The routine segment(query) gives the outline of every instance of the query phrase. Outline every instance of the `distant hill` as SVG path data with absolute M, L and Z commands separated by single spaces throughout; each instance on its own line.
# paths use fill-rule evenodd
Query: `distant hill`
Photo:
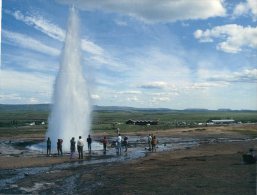
M 0 112 L 26 112 L 30 111 L 45 112 L 49 112 L 51 107 L 51 105 L 49 104 L 30 104 L 14 105 L 0 104 Z M 94 111 L 113 112 L 117 111 L 132 112 L 139 111 L 144 112 L 142 111 L 153 112 L 167 112 L 171 111 L 171 109 L 163 108 L 136 108 L 132 107 L 114 106 L 100 106 L 94 105 L 93 108 Z
M 133 111 L 136 112 L 134 111 L 142 112 L 146 111 L 147 112 L 169 112 L 173 110 L 166 108 L 136 108 L 132 107 L 116 106 L 99 106 L 95 105 L 93 108 L 94 111 L 105 111 L 109 112 L 116 111 L 125 111 L 129 112 Z
M 179 110 L 164 108 L 138 108 L 122 106 L 102 106 L 94 105 L 93 108 L 94 111 L 111 112 L 119 111 L 130 112 L 163 112 L 161 113 L 168 112 L 184 111 L 187 112 L 207 112 L 214 111 L 214 110 L 210 110 L 201 108 L 188 108 L 183 110 Z M 0 104 L 0 112 L 46 112 L 50 112 L 51 104 L 26 104 L 16 105 Z M 222 109 L 215 110 L 215 111 L 224 112 L 229 111 L 227 112 L 240 111 L 251 111 L 255 112 L 257 110 L 238 110 Z
M 36 112 L 34 111 L 43 112 L 49 112 L 50 110 L 50 104 L 28 104 L 14 105 L 4 104 L 0 104 L 0 112 L 25 112 L 32 111 Z
M 197 111 L 195 112 L 202 111 L 210 111 L 208 109 L 200 108 L 187 108 L 183 110 L 186 111 Z

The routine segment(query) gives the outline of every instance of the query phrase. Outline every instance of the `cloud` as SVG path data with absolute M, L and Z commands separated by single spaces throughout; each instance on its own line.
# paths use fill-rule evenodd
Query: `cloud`
M 198 83 L 193 83 L 193 84 L 188 86 L 188 87 L 185 88 L 187 89 L 194 90 L 198 89 L 196 90 L 203 90 L 213 88 L 220 87 L 224 87 L 228 85 L 226 82 L 218 82 L 220 83 L 212 82 L 200 82 Z
M 10 70 L 1 70 L 1 80 L 4 85 L 0 87 L 2 87 L 5 89 L 14 89 L 18 91 L 25 89 L 27 91 L 40 91 L 49 92 L 49 85 L 50 87 L 53 81 L 53 78 L 47 75 L 39 74 L 33 73 L 35 74 L 26 73 Z
M 34 52 L 32 52 L 21 50 L 23 51 L 17 50 L 19 51 L 15 51 L 15 53 L 8 53 L 6 52 L 2 53 L 2 67 L 5 68 L 11 68 L 22 69 L 26 71 L 37 72 L 44 72 L 49 74 L 57 72 L 59 65 L 58 67 L 58 62 L 57 62 L 53 59 L 49 57 L 46 58 L 45 56 Z
M 117 59 L 113 58 L 106 50 L 99 45 L 88 39 L 84 37 L 84 38 L 81 39 L 81 49 L 86 52 L 90 54 L 90 56 L 85 57 L 84 60 L 85 60 L 87 64 L 94 64 L 94 68 L 100 68 L 104 65 L 108 65 L 104 67 L 107 68 L 113 71 L 124 71 L 124 67 L 122 67 L 121 63 L 119 63 Z M 17 20 L 21 21 L 28 25 L 33 27 L 43 33 L 52 38 L 61 42 L 65 41 L 65 35 L 66 31 L 61 28 L 57 25 L 42 17 L 43 16 L 31 15 L 25 15 L 18 11 L 13 12 L 9 10 L 5 10 L 5 14 L 6 13 L 12 16 Z M 16 41 L 21 45 L 28 47 L 24 42 L 24 44 L 20 41 Z M 16 33 L 20 38 L 21 39 L 25 38 L 25 37 L 17 33 Z M 35 43 L 35 41 L 39 42 L 40 41 L 34 40 Z M 39 48 L 37 51 L 42 49 Z M 35 45 L 37 44 L 31 44 L 33 45 L 31 46 Z
M 128 97 L 125 99 L 129 102 L 140 102 L 140 101 L 137 96 L 131 96 L 133 97 Z
M 253 49 L 257 49 L 257 27 L 251 27 L 249 26 L 245 27 L 235 24 L 229 24 L 227 25 L 221 26 L 217 26 L 211 29 L 208 29 L 204 31 L 202 30 L 198 30 L 194 32 L 194 35 L 196 39 L 197 39 L 201 42 L 214 42 L 214 39 L 218 39 L 222 40 L 221 42 L 217 44 L 216 48 L 219 50 L 229 53 L 237 53 L 243 50 L 241 48 L 248 47 Z
M 153 82 L 149 82 L 141 85 L 138 87 L 145 89 L 152 89 L 167 90 L 176 90 L 176 86 L 172 84 L 162 81 L 155 81 Z
M 15 19 L 21 21 L 30 26 L 32 26 L 36 29 L 44 33 L 50 37 L 56 39 L 60 41 L 63 41 L 65 38 L 65 31 L 61 28 L 40 16 L 35 15 L 31 16 L 26 16 L 24 15 L 19 11 L 12 12 L 8 10 L 5 10 L 5 13 L 12 15 Z
M 21 21 L 28 25 L 33 27 L 41 32 L 54 39 L 62 42 L 66 39 L 65 38 L 66 31 L 55 24 L 46 19 L 41 16 L 35 15 L 25 15 L 23 14 L 19 11 L 15 11 L 13 12 L 9 10 L 5 10 L 5 14 L 6 13 L 12 16 L 17 20 Z M 105 50 L 98 45 L 91 41 L 86 39 L 87 38 L 83 38 L 81 41 L 81 49 L 85 51 L 95 55 L 103 55 L 104 51 Z
M 254 21 L 256 21 L 257 19 L 257 0 L 247 0 L 246 2 L 242 2 L 236 5 L 233 11 L 233 17 L 238 17 L 244 15 L 251 14 Z
M 198 72 L 199 78 L 203 79 L 207 81 L 218 82 L 223 82 L 224 84 L 229 83 L 237 82 L 244 83 L 256 83 L 257 81 L 257 69 L 255 68 L 251 69 L 243 69 L 240 71 L 236 71 L 234 72 L 222 70 L 219 71 L 215 70 L 203 69 L 199 69 Z
M 82 39 L 81 42 L 81 46 L 82 50 L 86 51 L 90 53 L 98 56 L 99 55 L 103 55 L 104 53 L 104 49 L 98 45 L 91 41 L 84 39 Z
M 19 33 L 6 30 L 2 30 L 3 41 L 9 43 L 9 44 L 13 44 L 18 46 L 45 54 L 53 56 L 58 56 L 60 53 L 61 52 L 57 49 L 46 45 L 41 42 L 26 35 Z
M 33 97 L 31 97 L 24 95 L 12 93 L 10 94 L 0 94 L 0 100 L 1 104 L 34 104 L 43 103 L 41 99 L 41 102 L 40 99 Z M 50 103 L 48 102 L 50 101 L 46 102 L 44 103 Z
M 108 12 L 113 12 L 134 17 L 140 20 L 148 23 L 161 22 L 173 22 L 179 20 L 204 19 L 211 18 L 209 17 L 225 16 L 226 12 L 225 8 L 223 7 L 222 0 L 212 0 L 207 3 L 200 0 L 189 1 L 187 0 L 178 0 L 174 1 L 166 0 L 159 1 L 153 0 L 142 0 L 138 1 L 124 0 L 120 1 L 112 0 L 104 0 L 106 1 L 98 0 L 94 1 L 88 0 L 79 0 L 75 1 L 65 0 L 58 0 L 58 2 L 66 4 L 74 4 L 77 8 L 89 11 L 96 10 L 102 10 Z
M 41 99 L 47 97 L 45 98 L 49 98 L 51 94 L 54 79 L 53 76 L 50 76 L 46 74 L 34 73 L 33 74 L 25 72 L 21 72 L 13 70 L 8 70 L 2 69 L 0 72 L 0 84 L 1 82 L 0 88 L 2 93 L 5 94 L 17 94 L 21 97 L 31 96 L 32 97 L 38 96 L 37 98 Z
M 122 94 L 129 95 L 142 94 L 142 92 L 140 91 L 134 90 L 130 90 L 132 91 L 120 91 L 116 93 L 118 94 Z
M 91 98 L 94 100 L 100 100 L 101 98 L 99 95 L 95 94 L 91 94 Z
M 157 82 L 153 82 L 141 85 L 140 87 L 142 88 L 149 89 L 162 89 L 167 88 L 168 84 L 165 82 L 159 81 L 155 81 Z
M 150 103 L 153 104 L 160 104 L 162 102 L 169 102 L 171 100 L 170 97 L 153 97 L 150 99 Z

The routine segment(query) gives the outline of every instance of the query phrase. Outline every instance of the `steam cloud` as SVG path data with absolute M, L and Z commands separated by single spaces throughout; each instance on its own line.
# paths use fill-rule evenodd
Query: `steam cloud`
M 90 118 L 91 108 L 89 91 L 88 86 L 84 77 L 82 67 L 80 63 L 81 59 L 80 54 L 81 47 L 80 49 L 79 22 L 78 13 L 74 7 L 70 8 L 70 13 L 68 21 L 68 27 L 65 40 L 64 47 L 62 53 L 59 72 L 56 78 L 54 89 L 52 111 L 49 118 L 49 125 L 46 137 L 50 137 L 52 141 L 52 145 L 56 145 L 57 139 L 63 139 L 63 150 L 68 151 L 70 147 L 70 140 L 73 136 L 77 141 L 79 136 L 81 136 L 85 139 L 90 131 L 90 126 L 91 122 Z

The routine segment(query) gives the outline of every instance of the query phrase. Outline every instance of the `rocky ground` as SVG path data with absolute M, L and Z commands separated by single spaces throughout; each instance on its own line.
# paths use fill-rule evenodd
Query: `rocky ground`
M 256 125 L 249 126 L 238 126 L 216 127 L 196 129 L 182 129 L 167 131 L 159 131 L 154 133 L 160 137 L 190 137 L 202 140 L 201 144 L 190 148 L 177 150 L 159 151 L 153 153 L 145 151 L 144 157 L 140 158 L 126 160 L 125 154 L 117 158 L 123 159 L 119 161 L 109 161 L 108 155 L 87 156 L 83 161 L 75 159 L 71 161 L 68 156 L 56 157 L 46 157 L 45 155 L 25 156 L 21 155 L 11 156 L 0 155 L 0 193 L 5 194 L 111 194 L 256 194 L 256 164 L 244 164 L 242 160 L 242 154 L 246 152 L 251 148 L 256 149 L 257 145 L 257 141 L 254 134 L 257 130 Z M 226 138 L 228 137 L 235 141 L 219 141 L 219 138 Z M 95 137 L 100 137 L 103 135 L 95 135 Z M 92 163 L 95 159 L 97 163 Z M 136 135 L 140 136 L 140 132 Z

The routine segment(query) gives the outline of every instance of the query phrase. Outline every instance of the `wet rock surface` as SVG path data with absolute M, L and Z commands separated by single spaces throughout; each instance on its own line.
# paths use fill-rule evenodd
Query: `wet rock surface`
M 211 169 L 218 170 L 225 164 L 227 167 L 221 170 L 232 169 L 231 173 L 221 173 L 235 178 L 235 182 L 243 182 L 247 181 L 246 184 L 242 184 L 242 189 L 249 185 L 251 191 L 253 187 L 253 178 L 256 174 L 255 164 L 245 168 L 241 158 L 241 153 L 249 147 L 255 147 L 257 141 L 255 138 L 239 137 L 201 137 L 197 138 L 181 137 L 159 137 L 157 152 L 151 152 L 147 150 L 146 137 L 138 136 L 129 136 L 129 142 L 130 146 L 128 152 L 117 156 L 115 148 L 109 148 L 105 155 L 101 149 L 93 150 L 91 155 L 86 152 L 85 158 L 82 160 L 75 159 L 69 160 L 69 154 L 59 157 L 54 155 L 50 157 L 46 157 L 40 151 L 28 149 L 27 145 L 22 142 L 22 147 L 17 148 L 7 142 L 5 147 L 13 147 L 12 154 L 4 153 L 5 158 L 13 158 L 18 161 L 24 157 L 30 158 L 30 156 L 41 157 L 44 161 L 65 159 L 65 162 L 13 169 L 0 169 L 0 194 L 82 194 L 86 193 L 93 194 L 98 194 L 115 191 L 115 194 L 122 194 L 123 190 L 120 189 L 120 185 L 126 190 L 133 194 L 147 194 L 147 187 L 154 186 L 162 193 L 172 190 L 162 184 L 164 182 L 158 178 L 166 178 L 168 181 L 177 182 L 168 175 L 179 174 L 178 181 L 183 182 L 191 178 L 198 179 L 200 183 L 198 185 L 193 185 L 193 180 L 191 188 L 194 190 L 194 186 L 198 189 L 212 188 L 211 184 L 205 182 L 203 176 L 197 174 L 204 166 L 210 177 L 216 178 L 215 172 L 208 171 L 208 165 L 212 166 Z M 243 181 L 239 181 L 236 175 L 237 171 L 244 171 L 247 173 Z M 178 185 L 173 192 L 182 193 L 187 193 Z M 158 186 L 158 181 L 162 187 L 162 191 Z M 203 147 L 211 149 L 208 150 L 202 149 Z M 151 182 L 154 180 L 157 184 Z M 16 155 L 19 157 L 12 157 Z M 136 189 L 131 186 L 134 185 Z

